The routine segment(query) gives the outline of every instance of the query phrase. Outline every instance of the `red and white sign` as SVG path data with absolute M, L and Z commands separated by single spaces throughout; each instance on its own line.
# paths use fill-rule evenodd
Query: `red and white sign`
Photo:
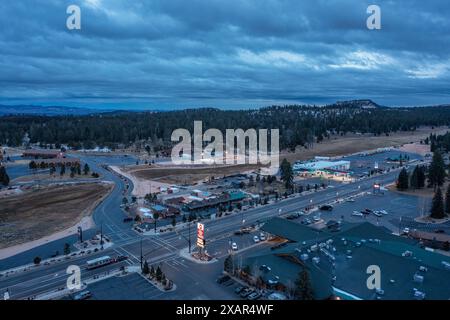
M 202 249 L 205 245 L 204 234 L 204 224 L 200 223 L 198 223 L 197 226 L 197 246 L 201 247 Z

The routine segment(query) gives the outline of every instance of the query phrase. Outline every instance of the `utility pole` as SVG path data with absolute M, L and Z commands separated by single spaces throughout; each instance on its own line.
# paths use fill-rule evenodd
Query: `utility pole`
M 101 223 L 101 239 L 100 241 L 102 251 L 103 249 L 103 243 L 104 245 L 103 238 L 103 223 Z
M 143 269 L 143 258 L 142 243 L 142 238 L 140 241 L 140 262 L 141 272 Z
M 188 239 L 189 247 L 189 253 L 191 253 L 191 222 L 188 223 L 189 237 L 189 241 Z

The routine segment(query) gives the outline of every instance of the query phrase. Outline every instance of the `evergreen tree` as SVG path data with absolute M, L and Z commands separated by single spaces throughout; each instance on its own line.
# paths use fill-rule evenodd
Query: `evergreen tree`
M 295 282 L 296 287 L 295 290 L 295 298 L 298 300 L 314 300 L 314 295 L 312 286 L 310 278 L 308 271 L 304 269 L 299 273 L 298 278 Z
M 437 219 L 441 219 L 445 217 L 444 207 L 444 203 L 441 190 L 442 189 L 438 188 L 437 189 L 433 198 L 432 203 L 431 214 L 429 215 L 433 218 Z
M 4 186 L 8 186 L 10 181 L 10 179 L 8 175 L 4 166 L 0 166 L 0 184 L 2 184 Z
M 431 186 L 435 188 L 439 186 L 439 187 L 443 185 L 445 178 L 446 175 L 445 170 L 445 165 L 444 161 L 440 152 L 436 151 L 433 155 L 432 161 L 430 165 L 429 172 L 429 182 Z
M 425 171 L 425 167 L 423 166 L 419 166 L 418 169 L 418 177 L 417 175 L 418 183 L 418 188 L 420 189 L 425 187 L 426 177 Z
M 162 271 L 160 267 L 161 266 L 158 266 L 155 273 L 156 279 L 157 281 L 161 281 L 162 277 Z
M 88 175 L 90 171 L 90 168 L 88 164 L 86 163 L 84 166 L 84 167 L 83 171 L 84 175 Z
M 291 164 L 285 159 L 283 159 L 283 160 L 280 167 L 281 173 L 281 180 L 285 183 L 285 187 L 288 189 L 292 189 L 293 185 L 293 172 Z
M 150 275 L 150 276 L 154 277 L 155 275 L 155 270 L 153 266 L 153 264 L 150 269 L 150 273 L 149 271 Z
M 29 169 L 32 169 L 33 170 L 37 169 L 37 165 L 35 161 L 31 161 L 29 164 Z
M 233 270 L 233 258 L 230 254 L 224 261 L 224 271 L 231 273 Z
M 66 255 L 70 254 L 71 250 L 70 245 L 69 243 L 65 243 L 64 246 L 64 255 Z
M 409 185 L 409 179 L 408 174 L 405 168 L 403 168 L 400 172 L 398 177 L 397 184 L 397 189 L 400 190 L 407 190 Z
M 446 214 L 450 214 L 450 183 L 447 188 L 445 199 L 445 212 Z
M 411 188 L 416 189 L 420 188 L 419 187 L 419 170 L 420 170 L 418 166 L 417 165 L 414 169 L 410 179 L 410 184 Z
M 62 166 L 61 164 L 60 172 L 60 176 L 63 176 L 65 174 L 66 168 L 64 164 Z
M 147 260 L 145 260 L 143 265 L 142 272 L 144 275 L 148 275 L 150 272 L 150 271 Z

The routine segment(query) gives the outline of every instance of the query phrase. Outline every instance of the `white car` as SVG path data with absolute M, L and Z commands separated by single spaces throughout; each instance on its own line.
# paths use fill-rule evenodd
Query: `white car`
M 379 211 L 374 211 L 373 214 L 378 217 L 382 217 L 384 215 Z
M 379 210 L 380 213 L 384 215 L 388 215 L 388 212 L 385 210 Z
M 319 216 L 314 216 L 313 220 L 316 222 L 319 222 L 321 220 Z
M 260 236 L 259 237 L 261 241 L 265 241 L 266 239 L 266 237 L 264 233 L 260 233 Z
M 255 235 L 253 238 L 253 241 L 256 243 L 260 242 L 260 241 L 259 237 Z
M 238 247 L 236 243 L 234 241 L 231 246 L 232 250 L 237 251 L 238 249 Z
M 362 213 L 358 211 L 353 211 L 351 215 L 354 216 L 363 217 L 364 216 L 363 213 Z

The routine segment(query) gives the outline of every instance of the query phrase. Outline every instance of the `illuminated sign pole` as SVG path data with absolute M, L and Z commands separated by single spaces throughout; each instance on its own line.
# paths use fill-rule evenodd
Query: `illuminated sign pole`
M 204 235 L 205 232 L 204 225 L 205 224 L 199 223 L 197 225 L 197 246 L 202 249 L 204 249 L 206 243 Z

